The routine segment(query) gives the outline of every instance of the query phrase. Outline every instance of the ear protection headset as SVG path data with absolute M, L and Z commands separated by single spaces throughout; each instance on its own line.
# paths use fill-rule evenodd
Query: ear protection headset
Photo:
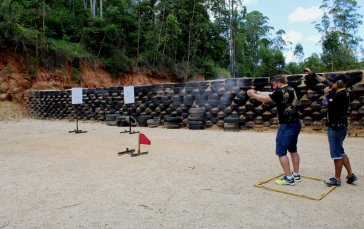
M 342 88 L 344 85 L 344 83 L 342 79 L 339 79 L 337 82 L 337 86 L 340 88 Z

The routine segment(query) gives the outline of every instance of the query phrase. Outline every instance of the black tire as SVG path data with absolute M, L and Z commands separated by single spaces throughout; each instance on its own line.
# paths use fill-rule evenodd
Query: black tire
M 239 126 L 235 127 L 225 127 L 224 125 L 223 130 L 226 131 L 235 131 L 233 132 L 238 131 L 240 130 L 240 127 Z
M 311 100 L 307 99 L 303 99 L 299 100 L 299 105 L 306 106 L 312 105 L 310 104 L 312 103 Z
M 355 71 L 353 72 L 346 72 L 345 74 L 347 79 L 360 78 L 364 77 L 363 76 L 363 72 L 361 71 Z
M 352 111 L 350 115 L 350 118 L 353 120 L 357 120 L 361 119 L 362 115 L 360 114 L 356 111 Z
M 264 126 L 262 127 L 270 127 L 272 124 L 270 122 L 266 121 L 265 122 L 264 121 L 262 125 Z
M 112 114 L 107 114 L 106 117 L 106 121 L 116 121 L 116 117 L 121 115 L 119 114 L 120 115 Z
M 301 81 L 301 79 L 305 76 L 303 75 L 288 75 L 290 76 L 286 76 L 286 78 L 287 82 L 296 81 Z
M 253 111 L 254 111 L 255 114 L 259 115 L 263 114 L 265 110 L 260 106 L 259 107 L 255 107 Z
M 116 120 L 112 121 L 110 120 L 106 120 L 106 125 L 111 126 L 117 126 L 117 121 Z
M 245 112 L 245 116 L 248 120 L 252 120 L 256 117 L 255 113 L 254 113 L 250 111 L 246 113 Z
M 213 95 L 208 96 L 208 100 L 219 100 L 220 98 L 220 96 L 216 94 L 211 94 Z
M 267 77 L 258 77 L 254 78 L 253 84 L 254 83 L 269 83 L 269 78 Z
M 204 94 L 202 95 L 209 96 L 213 94 L 215 93 L 209 89 L 208 89 L 202 93 Z
M 238 108 L 238 112 L 241 114 L 245 114 L 247 111 L 246 107 L 242 106 Z
M 180 122 L 184 119 L 180 116 L 174 117 L 169 116 L 164 119 L 168 122 Z
M 254 121 L 256 124 L 262 124 L 264 121 L 265 120 L 261 117 L 263 116 L 259 116 L 255 118 Z
M 204 117 L 204 113 L 190 113 L 190 117 L 204 118 L 202 117 Z
M 134 126 L 138 125 L 138 123 L 134 117 L 132 116 L 131 115 L 129 119 L 129 115 L 126 119 L 126 121 L 129 125 Z
M 233 110 L 230 105 L 229 107 L 228 107 L 224 109 L 223 110 L 224 113 L 227 114 L 231 114 Z
M 279 119 L 277 118 L 272 118 L 268 121 L 272 124 L 279 124 Z
M 362 107 L 357 110 L 359 114 L 364 114 L 364 107 Z
M 323 126 L 322 123 L 313 123 L 311 126 L 313 130 L 321 130 Z
M 354 101 L 350 103 L 350 107 L 354 110 L 356 110 L 360 108 L 361 106 L 362 108 L 362 103 L 356 100 L 354 100 Z
M 255 123 L 252 121 L 248 121 L 250 122 L 246 122 L 245 126 L 249 128 L 251 128 L 255 126 Z
M 190 121 L 189 119 L 188 124 L 191 125 L 203 125 L 204 123 L 204 121 Z
M 301 85 L 302 81 L 298 80 L 296 81 L 288 81 L 287 84 L 292 87 L 296 88 L 297 86 Z
M 175 125 L 169 124 L 171 125 L 167 125 L 167 129 L 180 129 L 181 127 L 181 125 L 179 124 Z
M 229 116 L 230 115 L 223 112 L 219 112 L 217 115 L 217 118 L 222 119 L 223 119 Z
M 321 104 L 319 104 L 315 102 L 310 105 L 312 106 L 310 106 L 313 111 L 320 111 L 321 109 Z
M 356 84 L 352 86 L 354 92 L 355 91 L 364 91 L 364 84 Z
M 227 94 L 223 94 L 221 97 L 221 99 L 231 100 L 229 101 L 233 100 L 234 96 L 234 95 L 230 93 L 226 93 Z
M 312 113 L 311 116 L 314 120 L 321 120 L 322 118 L 322 114 L 320 112 L 316 111 Z
M 237 95 L 237 97 L 245 100 L 248 98 L 247 94 L 244 92 L 239 92 Z
M 269 85 L 269 82 L 254 82 L 253 85 L 254 87 L 259 89 Z
M 269 112 L 267 111 L 263 113 L 262 116 L 264 120 L 269 120 L 274 117 L 273 116 L 270 112 Z
M 219 121 L 219 118 L 211 118 L 211 122 L 215 124 Z
M 188 121 L 203 121 L 204 119 L 204 117 L 188 117 Z
M 363 124 L 359 122 L 353 122 L 352 124 L 351 122 L 351 127 L 355 129 L 362 129 L 363 128 Z
M 204 113 L 205 112 L 203 108 L 192 108 L 189 110 L 190 114 Z
M 224 118 L 224 123 L 237 123 L 235 124 L 239 123 L 239 118 L 235 117 L 236 118 L 228 117 L 226 118 Z
M 313 112 L 314 111 L 310 108 L 312 107 L 307 107 L 307 108 L 301 111 L 304 116 L 310 116 Z
M 273 130 L 276 130 L 280 127 L 277 125 L 273 125 L 269 127 L 269 128 Z
M 189 129 L 192 130 L 204 130 L 204 125 L 203 124 L 201 125 L 202 124 L 194 125 L 189 124 Z
M 314 123 L 314 119 L 310 117 L 307 117 L 303 118 L 303 124 L 313 125 L 312 124 Z
M 255 105 L 256 106 L 262 105 L 263 103 L 258 100 L 254 98 L 250 98 L 249 101 L 250 103 Z

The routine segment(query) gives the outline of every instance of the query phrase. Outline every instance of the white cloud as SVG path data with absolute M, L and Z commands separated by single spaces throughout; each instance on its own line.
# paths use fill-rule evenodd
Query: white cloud
M 254 4 L 258 3 L 258 0 L 243 0 L 243 5 L 245 6 Z
M 323 16 L 323 12 L 320 8 L 319 10 L 319 6 L 312 6 L 311 8 L 305 9 L 303 7 L 299 7 L 292 13 L 288 17 L 290 21 L 305 21 L 312 20 Z
M 294 53 L 292 52 L 288 52 L 284 54 L 286 62 L 287 63 L 295 61 L 294 60 Z
M 303 39 L 303 35 L 300 33 L 293 30 L 283 35 L 282 38 L 287 41 L 289 41 L 293 43 L 297 42 Z
M 321 38 L 317 36 L 311 35 L 311 36 L 306 39 L 313 42 L 319 42 Z

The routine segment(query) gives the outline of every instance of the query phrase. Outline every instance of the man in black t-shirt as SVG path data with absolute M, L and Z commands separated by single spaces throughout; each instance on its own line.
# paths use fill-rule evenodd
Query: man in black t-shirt
M 280 163 L 284 171 L 285 175 L 281 180 L 275 180 L 276 184 L 287 185 L 292 185 L 301 180 L 299 173 L 299 165 L 300 159 L 297 150 L 298 135 L 299 135 L 301 128 L 301 124 L 296 106 L 298 105 L 298 100 L 294 89 L 286 84 L 286 81 L 284 77 L 279 75 L 275 77 L 272 81 L 274 92 L 258 92 L 252 89 L 247 92 L 248 96 L 252 97 L 262 102 L 268 102 L 275 101 L 277 105 L 278 116 L 280 125 L 277 133 L 276 142 L 276 154 L 279 158 Z M 291 173 L 289 160 L 287 156 L 287 149 L 290 153 L 293 166 L 293 173 Z
M 322 103 L 322 108 L 327 108 L 327 112 L 328 128 L 327 132 L 330 149 L 331 156 L 334 161 L 335 171 L 335 176 L 324 182 L 328 186 L 341 186 L 341 173 L 343 164 L 346 169 L 348 174 L 346 178 L 346 182 L 350 184 L 356 181 L 357 177 L 352 173 L 351 167 L 348 156 L 345 153 L 343 146 L 343 142 L 346 136 L 348 129 L 347 115 L 347 111 L 349 106 L 349 93 L 346 89 L 347 80 L 345 74 L 338 74 L 328 80 L 332 83 L 332 87 L 326 87 L 324 90 L 325 94 Z

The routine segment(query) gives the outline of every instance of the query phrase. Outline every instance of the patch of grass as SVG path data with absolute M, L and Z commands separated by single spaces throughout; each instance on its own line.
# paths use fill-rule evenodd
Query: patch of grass
M 4 69 L 4 71 L 11 74 L 12 73 L 16 71 L 9 66 L 6 66 Z
M 223 68 L 217 68 L 219 76 L 219 78 L 224 78 L 222 79 L 227 78 L 231 78 L 231 73 L 227 70 Z
M 77 43 L 73 43 L 63 40 L 49 38 L 48 37 L 47 42 L 50 46 L 51 49 L 56 52 L 61 53 L 67 57 L 89 58 L 93 57 L 93 55 L 87 51 L 86 46 L 82 44 Z

